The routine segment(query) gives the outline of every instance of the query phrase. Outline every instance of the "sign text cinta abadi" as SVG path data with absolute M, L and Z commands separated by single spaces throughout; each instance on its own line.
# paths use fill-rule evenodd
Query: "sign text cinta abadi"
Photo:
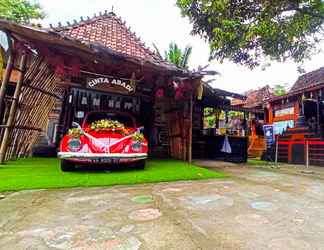
M 134 91 L 134 87 L 129 83 L 128 83 L 125 81 L 118 79 L 111 79 L 103 77 L 99 77 L 101 78 L 96 78 L 89 81 L 88 84 L 89 87 L 92 88 L 96 87 L 99 84 L 108 84 L 114 86 L 119 86 L 125 88 L 128 92 L 132 92 Z

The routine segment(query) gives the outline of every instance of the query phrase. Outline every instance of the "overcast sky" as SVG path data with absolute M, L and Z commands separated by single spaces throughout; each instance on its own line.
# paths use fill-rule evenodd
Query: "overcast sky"
M 208 60 L 209 50 L 208 44 L 198 37 L 190 36 L 191 26 L 187 19 L 181 17 L 179 9 L 175 5 L 175 0 L 71 0 L 39 0 L 39 2 L 47 14 L 47 18 L 42 23 L 47 26 L 51 23 L 56 25 L 60 21 L 63 23 L 75 19 L 80 20 L 81 16 L 88 16 L 92 17 L 94 13 L 99 13 L 99 11 L 110 10 L 114 6 L 114 12 L 123 19 L 133 32 L 137 34 L 147 46 L 152 47 L 153 42 L 162 50 L 166 48 L 170 41 L 174 41 L 184 48 L 186 44 L 190 44 L 193 48 L 193 52 L 190 63 L 191 68 L 197 68 L 198 65 L 204 65 L 209 64 Z M 297 65 L 291 62 L 281 63 L 272 62 L 270 67 L 263 71 L 259 68 L 251 70 L 243 66 L 238 66 L 229 62 L 220 63 L 213 60 L 210 64 L 210 69 L 216 70 L 222 74 L 215 79 L 214 86 L 215 87 L 240 93 L 250 89 L 255 89 L 265 85 L 286 84 L 292 85 L 298 77 Z M 324 52 L 313 57 L 312 60 L 306 62 L 304 67 L 308 72 L 323 66 L 322 60 Z

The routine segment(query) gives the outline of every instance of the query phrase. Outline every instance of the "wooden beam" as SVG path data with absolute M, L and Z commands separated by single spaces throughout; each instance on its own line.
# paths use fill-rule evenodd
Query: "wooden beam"
M 318 134 L 320 134 L 321 130 L 320 132 L 320 98 L 318 95 L 316 100 L 317 110 L 317 114 L 316 112 L 317 116 L 316 121 L 317 121 L 316 128 Z
M 23 84 L 23 87 L 29 88 L 36 91 L 43 93 L 43 94 L 51 96 L 61 100 L 64 98 L 62 97 L 61 97 L 53 93 L 47 91 L 41 88 L 29 85 Z
M 14 98 L 11 105 L 9 113 L 9 116 L 7 121 L 5 130 L 0 149 L 0 164 L 3 164 L 6 155 L 9 137 L 11 130 L 12 132 L 12 127 L 14 123 L 18 104 L 18 99 L 20 95 L 21 91 L 22 83 L 23 85 L 24 76 L 26 61 L 27 56 L 24 53 L 21 57 L 20 62 L 19 69 L 20 67 L 20 73 L 19 78 L 17 82 L 14 94 Z
M 12 50 L 11 51 L 9 55 L 5 72 L 2 83 L 0 89 L 0 117 L 4 116 L 3 115 L 3 111 L 5 95 L 6 91 L 10 78 L 13 67 L 14 61 L 14 54 Z
M 42 132 L 42 129 L 40 128 L 25 126 L 18 126 L 12 125 L 14 126 L 9 127 L 6 125 L 0 125 L 0 128 L 8 128 L 15 129 L 28 130 L 32 130 Z

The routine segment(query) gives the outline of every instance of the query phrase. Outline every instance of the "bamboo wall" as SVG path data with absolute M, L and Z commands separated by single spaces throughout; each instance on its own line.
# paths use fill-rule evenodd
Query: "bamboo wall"
M 56 85 L 59 80 L 54 74 L 49 65 L 45 62 L 43 58 L 37 56 L 29 55 L 28 60 L 28 64 L 25 72 L 24 72 L 22 88 L 18 100 L 18 107 L 14 119 L 12 127 L 5 127 L 9 132 L 9 138 L 7 144 L 5 156 L 5 160 L 13 159 L 27 156 L 31 154 L 32 147 L 35 143 L 41 132 L 46 130 L 48 118 L 49 114 L 54 107 L 57 96 L 63 96 L 63 90 Z M 3 116 L 2 124 L 6 124 L 10 115 L 10 107 L 13 101 L 7 98 Z M 1 137 L 4 134 L 2 130 Z M 0 138 L 3 144 L 4 141 Z

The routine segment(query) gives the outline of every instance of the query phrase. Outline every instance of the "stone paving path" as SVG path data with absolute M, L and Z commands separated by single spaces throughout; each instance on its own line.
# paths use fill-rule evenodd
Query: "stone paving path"
M 254 168 L 238 167 L 229 167 L 225 169 L 234 177 L 223 180 L 192 181 L 130 186 L 118 186 L 110 188 L 99 188 L 28 191 L 13 193 L 0 200 L 0 249 L 26 249 L 30 250 L 43 249 L 138 249 L 261 249 L 324 249 L 324 181 L 308 176 L 300 176 Z

